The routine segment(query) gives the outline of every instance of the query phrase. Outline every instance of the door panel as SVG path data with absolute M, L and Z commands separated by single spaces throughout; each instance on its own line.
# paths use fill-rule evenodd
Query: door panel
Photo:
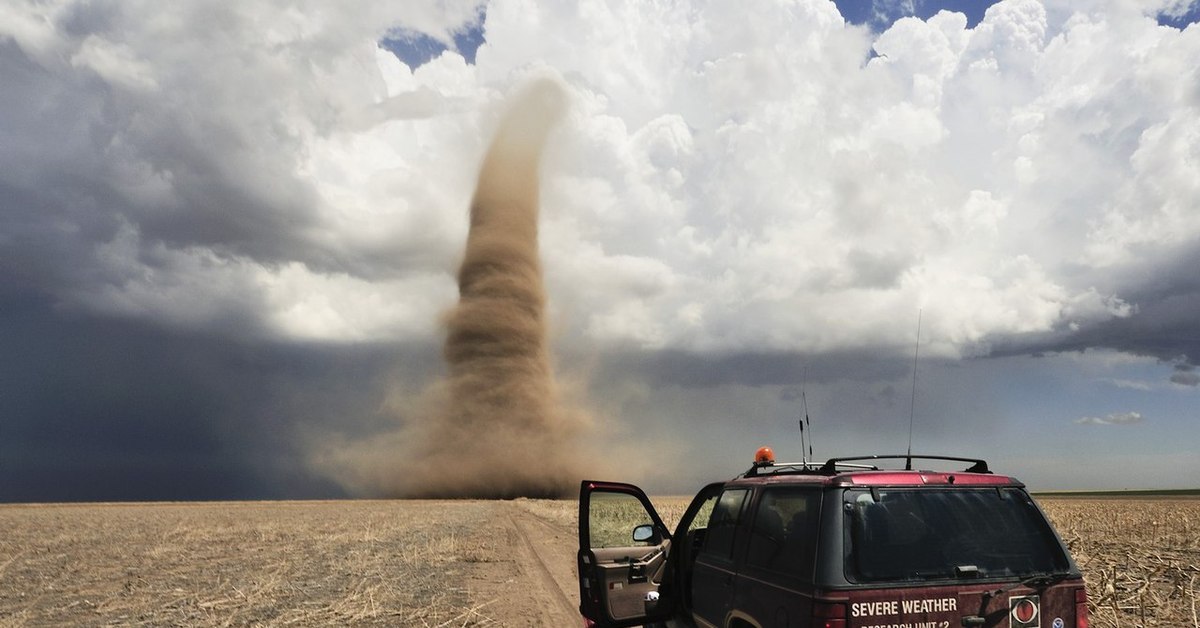
M 646 601 L 647 594 L 658 591 L 661 583 L 661 571 L 665 562 L 666 552 L 657 550 L 641 558 L 635 558 L 629 563 L 623 558 L 608 561 L 597 552 L 597 565 L 602 596 L 605 601 L 608 616 L 618 620 L 635 619 L 654 612 L 659 605 Z

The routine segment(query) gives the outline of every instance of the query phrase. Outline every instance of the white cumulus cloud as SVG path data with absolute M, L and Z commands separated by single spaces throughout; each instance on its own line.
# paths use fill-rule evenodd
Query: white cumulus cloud
M 544 169 L 542 250 L 561 343 L 707 352 L 885 350 L 906 346 L 917 311 L 924 310 L 934 353 L 949 357 L 986 353 L 997 340 L 1028 334 L 1069 332 L 1138 314 L 1132 282 L 1200 243 L 1200 73 L 1200 30 L 1159 27 L 1141 3 L 1113 1 L 1080 8 L 1010 0 L 994 5 L 973 29 L 960 13 L 902 19 L 877 36 L 845 22 L 830 1 L 806 0 L 751 7 L 701 0 L 641 5 L 493 0 L 482 7 L 484 40 L 472 65 L 453 50 L 412 69 L 376 44 L 398 28 L 444 40 L 480 15 L 477 3 L 416 3 L 359 11 L 333 10 L 323 4 L 226 6 L 200 2 L 101 5 L 64 1 L 12 6 L 0 30 L 3 81 L 0 168 L 4 258 L 30 282 L 72 306 L 196 327 L 239 324 L 268 336 L 332 340 L 426 340 L 437 333 L 436 317 L 454 298 L 453 277 L 475 170 L 505 94 L 530 75 L 556 75 L 568 87 L 574 108 L 549 148 Z
M 1080 425 L 1131 425 L 1143 423 L 1144 419 L 1139 412 L 1127 412 L 1125 413 L 1110 414 L 1103 417 L 1084 417 L 1074 420 L 1074 423 Z

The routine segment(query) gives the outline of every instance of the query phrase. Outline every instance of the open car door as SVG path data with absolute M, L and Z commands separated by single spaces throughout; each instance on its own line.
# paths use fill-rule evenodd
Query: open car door
M 639 625 L 666 620 L 671 614 L 674 605 L 667 599 L 658 599 L 670 549 L 670 534 L 644 492 L 634 485 L 584 480 L 581 485 L 579 501 L 579 548 L 577 559 L 580 587 L 580 612 L 594 625 L 601 628 L 613 628 Z

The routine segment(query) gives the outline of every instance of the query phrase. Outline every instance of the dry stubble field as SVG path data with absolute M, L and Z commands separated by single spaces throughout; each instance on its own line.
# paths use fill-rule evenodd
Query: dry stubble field
M 287 626 L 355 625 L 398 626 L 577 626 L 574 569 L 576 503 L 572 501 L 387 501 L 48 505 L 0 505 L 0 626 Z M 1043 498 L 1041 502 L 1072 549 L 1087 578 L 1093 604 L 1091 626 L 1197 626 L 1197 596 L 1200 585 L 1200 500 L 1082 499 Z M 668 498 L 655 501 L 667 519 L 678 517 L 687 500 Z

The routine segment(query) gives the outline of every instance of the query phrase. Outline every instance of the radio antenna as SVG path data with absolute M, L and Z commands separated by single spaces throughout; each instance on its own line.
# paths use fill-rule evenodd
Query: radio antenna
M 804 421 L 802 417 L 799 421 L 800 434 L 801 440 L 802 466 L 807 466 L 807 458 L 805 452 Z
M 917 383 L 917 367 L 919 354 L 920 332 L 921 326 L 922 310 L 919 309 L 917 326 L 916 339 L 914 350 L 914 359 L 912 373 L 912 391 L 910 401 L 910 422 L 908 440 L 908 447 L 906 461 L 906 470 L 912 470 L 912 439 L 913 425 L 915 413 L 915 399 Z
M 802 455 L 802 464 L 806 465 L 810 458 L 815 462 L 815 457 L 813 456 L 811 427 L 808 412 L 806 395 L 807 367 L 803 370 L 802 391 L 802 400 L 804 415 L 799 422 L 801 435 Z M 807 453 L 805 453 L 805 447 L 804 434 L 806 427 L 809 429 L 809 435 L 807 447 Z
M 804 416 L 798 420 L 801 440 L 802 466 L 807 466 L 807 459 L 805 445 L 805 419 L 807 416 L 807 408 L 805 388 L 806 388 L 807 367 L 805 367 L 802 376 L 802 400 L 804 412 Z
M 806 426 L 809 430 L 808 447 L 808 458 L 815 462 L 815 458 L 813 454 L 812 432 L 808 414 L 806 398 L 802 392 L 802 396 L 805 408 L 805 415 L 804 419 Z

